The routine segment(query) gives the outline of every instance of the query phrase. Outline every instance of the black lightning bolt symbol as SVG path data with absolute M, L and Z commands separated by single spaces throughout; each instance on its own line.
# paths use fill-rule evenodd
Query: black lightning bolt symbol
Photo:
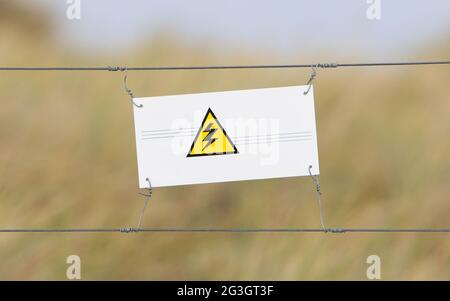
M 214 143 L 217 139 L 218 138 L 212 138 L 212 137 L 217 130 L 216 128 L 212 128 L 213 123 L 209 123 L 207 127 L 203 130 L 203 133 L 209 133 L 204 137 L 203 142 L 205 142 L 206 140 L 207 144 L 203 147 L 202 151 L 206 149 L 205 148 Z

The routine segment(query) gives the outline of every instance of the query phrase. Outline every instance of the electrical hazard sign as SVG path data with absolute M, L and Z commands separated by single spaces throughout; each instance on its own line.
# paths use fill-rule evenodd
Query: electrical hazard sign
M 215 115 L 214 115 L 213 111 L 209 108 L 203 120 L 200 128 L 193 142 L 187 157 L 205 156 L 214 155 L 235 154 L 239 153 L 237 149 Z
M 134 116 L 139 188 L 147 188 L 150 182 L 152 187 L 161 187 L 288 177 L 315 175 L 319 174 L 319 162 L 316 131 L 313 88 L 307 93 L 309 86 L 291 86 L 270 88 L 148 97 L 134 98 Z

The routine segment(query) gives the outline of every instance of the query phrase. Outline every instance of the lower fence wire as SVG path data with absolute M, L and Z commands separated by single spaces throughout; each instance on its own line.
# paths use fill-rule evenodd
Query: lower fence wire
M 409 233 L 450 233 L 450 228 L 423 229 L 421 228 L 342 228 L 327 229 L 315 228 L 139 228 L 59 228 L 50 228 L 46 229 L 0 229 L 0 233 L 148 233 L 152 232 L 193 233 L 276 233 L 315 233 L 319 232 L 324 233 Z

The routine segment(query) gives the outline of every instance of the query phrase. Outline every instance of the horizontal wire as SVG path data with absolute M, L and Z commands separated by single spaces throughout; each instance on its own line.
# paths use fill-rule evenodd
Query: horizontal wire
M 303 232 L 308 233 L 315 233 L 319 232 L 326 233 L 450 233 L 450 228 L 438 228 L 434 229 L 430 228 L 426 229 L 416 228 L 391 228 L 393 229 L 385 228 L 310 228 L 49 228 L 47 229 L 0 229 L 0 233 L 103 233 L 107 232 L 112 233 L 116 232 L 121 233 L 167 232 L 186 233 L 208 232 L 213 233 L 298 233 Z
M 205 70 L 228 69 L 272 69 L 295 68 L 327 68 L 350 67 L 365 67 L 388 66 L 403 66 L 426 65 L 446 65 L 450 64 L 450 61 L 410 61 L 408 62 L 389 62 L 367 63 L 346 63 L 302 64 L 289 64 L 267 65 L 220 65 L 198 66 L 165 66 L 143 67 L 130 67 L 114 66 L 92 67 L 0 67 L 0 71 L 163 71 L 186 70 Z

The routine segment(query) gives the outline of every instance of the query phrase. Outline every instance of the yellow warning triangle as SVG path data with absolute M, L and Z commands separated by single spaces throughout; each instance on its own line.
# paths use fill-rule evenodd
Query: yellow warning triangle
M 204 118 L 200 128 L 193 142 L 190 150 L 187 157 L 230 154 L 234 154 L 238 153 L 236 148 L 216 117 L 210 108 L 209 108 Z

